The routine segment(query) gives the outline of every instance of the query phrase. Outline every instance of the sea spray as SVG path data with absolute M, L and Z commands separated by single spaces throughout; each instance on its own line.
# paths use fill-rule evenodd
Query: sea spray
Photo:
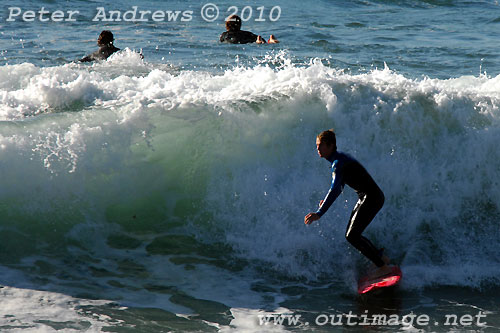
M 303 216 L 316 208 L 331 182 L 327 163 L 316 156 L 314 138 L 321 129 L 336 129 L 339 149 L 355 156 L 363 163 L 387 195 L 385 206 L 366 233 L 398 263 L 410 270 L 443 267 L 440 271 L 450 282 L 476 286 L 485 281 L 494 281 L 498 231 L 498 154 L 495 148 L 499 138 L 497 78 L 482 76 L 442 80 L 426 78 L 412 80 L 387 68 L 356 75 L 316 61 L 301 66 L 284 61 L 282 66 L 237 67 L 220 74 L 190 71 L 176 72 L 164 67 L 144 64 L 130 52 L 95 66 L 68 65 L 45 68 L 21 65 L 3 66 L 14 84 L 3 88 L 2 159 L 5 179 L 2 191 L 4 215 L 11 217 L 9 233 L 21 232 L 32 245 L 18 259 L 35 253 L 38 246 L 62 242 L 72 228 L 103 228 L 102 237 L 121 229 L 134 238 L 153 233 L 189 233 L 202 242 L 223 242 L 240 258 L 257 262 L 283 275 L 316 279 L 363 260 L 343 239 L 346 223 L 357 198 L 348 188 L 321 221 L 309 227 L 303 226 Z M 71 241 L 91 249 L 93 244 L 78 241 L 78 233 L 71 233 Z M 117 64 L 130 74 L 114 75 Z M 442 283 L 429 277 L 423 284 Z M 59 230 L 54 235 L 40 230 Z M 471 269 L 449 269 L 461 265 Z M 484 267 L 479 275 L 473 267 Z

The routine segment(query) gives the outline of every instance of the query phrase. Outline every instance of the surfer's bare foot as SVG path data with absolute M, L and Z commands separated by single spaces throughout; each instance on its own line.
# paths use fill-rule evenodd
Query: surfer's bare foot
M 392 267 L 386 264 L 386 265 L 383 266 L 378 268 L 375 270 L 369 273 L 369 277 L 370 279 L 374 279 L 392 272 Z
M 278 41 L 274 35 L 270 35 L 270 37 L 268 41 L 268 43 L 272 44 L 273 43 L 279 43 L 279 39 Z
M 381 257 L 382 261 L 386 264 L 384 265 L 389 265 L 390 261 L 390 258 L 385 255 L 384 255 Z M 369 270 L 371 271 L 369 272 L 375 271 L 378 267 L 374 264 L 372 264 Z

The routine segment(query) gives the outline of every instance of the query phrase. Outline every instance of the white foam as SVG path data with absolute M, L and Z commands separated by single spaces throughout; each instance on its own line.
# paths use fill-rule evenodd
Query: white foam
M 238 67 L 219 74 L 190 71 L 176 72 L 173 68 L 145 63 L 132 52 L 114 55 L 109 61 L 91 65 L 73 64 L 42 69 L 28 64 L 2 67 L 0 74 L 10 80 L 1 86 L 0 116 L 5 121 L 0 142 L 6 180 L 1 189 L 6 197 L 25 196 L 30 203 L 38 201 L 30 193 L 33 186 L 45 189 L 45 198 L 77 197 L 91 207 L 106 207 L 109 198 L 126 196 L 132 187 L 138 196 L 149 191 L 145 184 L 154 183 L 155 188 L 191 190 L 215 222 L 213 228 L 246 259 L 261 260 L 274 269 L 296 276 L 306 276 L 313 279 L 324 274 L 344 276 L 344 282 L 350 285 L 357 255 L 343 239 L 345 226 L 356 198 L 350 191 L 343 194 L 320 223 L 307 227 L 303 225 L 303 215 L 316 208 L 331 182 L 328 164 L 317 157 L 313 145 L 318 131 L 333 127 L 337 131 L 339 149 L 351 153 L 365 165 L 386 193 L 386 205 L 367 233 L 405 266 L 420 264 L 419 253 L 426 253 L 423 264 L 432 266 L 436 260 L 457 264 L 478 261 L 482 267 L 498 262 L 491 254 L 497 252 L 496 232 L 493 225 L 500 195 L 497 179 L 500 157 L 496 148 L 499 138 L 500 77 L 461 77 L 447 80 L 407 78 L 386 68 L 361 74 L 352 74 L 326 66 L 316 59 L 301 67 L 286 61 L 276 68 L 264 63 L 251 68 Z M 180 194 L 171 190 L 168 203 L 173 207 Z M 470 278 L 477 282 L 483 278 L 471 274 Z M 471 228 L 476 236 L 468 236 Z
M 82 330 L 93 332 L 100 332 L 102 328 L 119 323 L 119 320 L 111 318 L 107 316 L 97 314 L 89 315 L 80 307 L 89 306 L 103 306 L 111 303 L 110 301 L 100 300 L 90 300 L 80 299 L 59 293 L 35 290 L 26 288 L 16 288 L 6 286 L 0 289 L 0 297 L 2 297 L 2 306 L 0 309 L 0 324 L 4 330 L 28 332 L 56 332 L 63 328 L 65 332 L 78 332 Z
M 220 328 L 219 332 L 240 332 L 245 333 L 264 332 L 288 332 L 287 326 L 281 324 L 277 321 L 270 320 L 265 322 L 266 317 L 273 318 L 274 315 L 278 319 L 280 315 L 287 315 L 291 313 L 287 308 L 278 308 L 271 312 L 246 308 L 232 308 L 231 313 L 234 318 L 231 322 L 229 326 Z M 284 324 L 288 323 L 285 319 Z M 299 325 L 294 326 L 298 327 Z

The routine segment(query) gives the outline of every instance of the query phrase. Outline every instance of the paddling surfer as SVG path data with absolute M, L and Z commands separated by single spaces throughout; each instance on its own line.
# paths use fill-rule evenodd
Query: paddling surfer
M 356 160 L 352 157 L 344 153 L 337 151 L 335 133 L 331 129 L 318 134 L 316 141 L 317 150 L 320 157 L 328 160 L 332 166 L 332 182 L 331 187 L 324 200 L 320 200 L 320 207 L 316 212 L 312 212 L 305 216 L 304 222 L 308 225 L 322 217 L 340 194 L 346 184 L 352 188 L 357 192 L 359 199 L 353 210 L 347 227 L 346 238 L 350 243 L 377 266 L 377 269 L 370 274 L 372 278 L 384 275 L 390 272 L 392 268 L 388 267 L 389 259 L 380 252 L 362 233 L 384 204 L 384 194 L 364 167 Z
M 235 44 L 244 44 L 251 43 L 264 44 L 267 42 L 260 36 L 248 31 L 241 30 L 242 20 L 238 15 L 231 15 L 225 23 L 226 29 L 227 30 L 220 35 L 220 42 Z M 271 35 L 267 43 L 272 44 L 279 42 L 274 35 Z

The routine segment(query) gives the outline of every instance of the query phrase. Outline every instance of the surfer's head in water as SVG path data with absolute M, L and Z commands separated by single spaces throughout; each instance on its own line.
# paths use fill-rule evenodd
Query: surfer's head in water
M 322 132 L 317 136 L 316 143 L 318 154 L 320 157 L 328 159 L 337 149 L 336 142 L 336 138 L 335 134 L 333 130 L 327 130 Z
M 114 37 L 112 32 L 108 30 L 105 30 L 101 32 L 98 38 L 97 43 L 99 46 L 103 46 L 112 45 L 114 40 Z

